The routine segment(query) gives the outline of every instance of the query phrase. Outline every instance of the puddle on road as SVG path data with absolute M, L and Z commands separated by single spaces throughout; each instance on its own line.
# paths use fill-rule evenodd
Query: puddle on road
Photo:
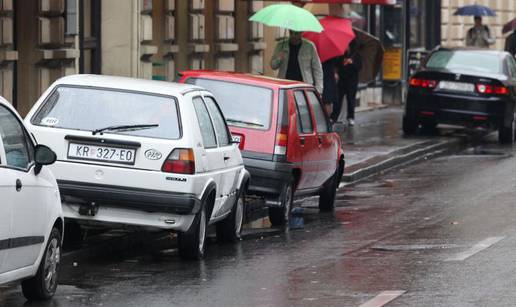
M 453 156 L 460 156 L 458 157 L 465 156 L 480 156 L 478 157 L 486 156 L 503 157 L 505 158 L 510 157 L 513 155 L 511 153 L 507 152 L 502 149 L 496 149 L 488 148 L 481 146 L 477 146 L 475 147 L 469 148 Z
M 454 244 L 410 244 L 408 245 L 376 245 L 370 248 L 373 250 L 382 251 L 411 251 L 432 250 L 437 250 L 457 248 L 461 246 Z

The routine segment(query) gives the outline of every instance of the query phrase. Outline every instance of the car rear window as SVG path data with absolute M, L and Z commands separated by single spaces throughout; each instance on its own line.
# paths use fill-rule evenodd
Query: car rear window
M 497 56 L 498 55 L 475 51 L 456 51 L 443 50 L 434 53 L 427 62 L 426 67 L 430 69 L 445 69 L 450 70 L 457 69 L 461 70 L 494 73 L 502 73 L 502 64 L 501 59 Z
M 155 127 L 149 127 L 142 129 L 104 131 L 110 133 L 166 139 L 179 139 L 181 135 L 177 103 L 174 97 L 155 95 L 138 92 L 122 91 L 114 89 L 64 86 L 56 88 L 44 102 L 36 114 L 30 121 L 34 125 L 68 129 L 90 131 L 118 125 L 159 125 Z
M 270 127 L 272 108 L 273 93 L 271 89 L 255 86 L 216 80 L 211 80 L 199 78 L 189 78 L 186 82 L 190 84 L 194 84 L 202 87 L 213 93 L 226 119 L 228 125 L 256 129 L 268 130 Z

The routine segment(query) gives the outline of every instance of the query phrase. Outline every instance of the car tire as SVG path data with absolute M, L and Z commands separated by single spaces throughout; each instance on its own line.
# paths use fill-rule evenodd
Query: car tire
M 498 133 L 499 133 L 499 137 L 498 139 L 500 144 L 512 144 L 515 138 L 515 129 L 514 120 L 511 125 L 510 127 L 502 126 L 500 127 Z
M 408 136 L 416 134 L 418 127 L 418 125 L 416 121 L 412 118 L 405 115 L 403 118 L 402 127 L 404 135 Z
M 180 257 L 185 260 L 200 260 L 205 257 L 206 249 L 206 236 L 208 221 L 207 213 L 206 208 L 206 204 L 203 203 L 200 210 L 196 215 L 192 224 L 188 231 L 179 233 L 177 239 L 178 249 Z
M 61 259 L 61 247 L 62 249 L 61 233 L 58 228 L 53 228 L 51 232 L 43 255 L 36 274 L 35 276 L 22 282 L 22 292 L 26 299 L 31 300 L 48 300 L 54 295 L 57 288 L 57 281 L 59 266 Z
M 231 212 L 228 217 L 221 221 L 216 224 L 216 233 L 218 241 L 224 243 L 233 243 L 239 241 L 241 238 L 242 224 L 243 226 L 245 211 L 245 191 L 241 190 L 232 208 Z
M 280 197 L 280 207 L 269 207 L 268 212 L 269 210 L 269 219 L 272 226 L 281 226 L 288 225 L 293 204 L 294 186 L 294 182 L 292 178 L 288 183 L 284 185 Z
M 340 167 L 332 177 L 324 186 L 321 191 L 319 195 L 319 210 L 322 212 L 330 212 L 334 210 L 334 205 L 337 192 L 340 182 L 342 177 L 343 171 L 342 167 Z

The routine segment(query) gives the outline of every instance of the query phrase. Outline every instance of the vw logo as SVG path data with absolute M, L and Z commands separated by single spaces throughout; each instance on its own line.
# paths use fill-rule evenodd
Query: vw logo
M 158 160 L 162 158 L 162 153 L 154 149 L 150 149 L 146 151 L 145 152 L 145 157 L 150 160 Z

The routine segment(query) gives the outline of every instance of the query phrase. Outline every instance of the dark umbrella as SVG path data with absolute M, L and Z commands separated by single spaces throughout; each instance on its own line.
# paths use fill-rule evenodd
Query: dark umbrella
M 353 27 L 356 36 L 357 46 L 357 50 L 360 55 L 362 59 L 362 68 L 359 74 L 359 81 L 362 83 L 368 83 L 374 80 L 382 66 L 384 51 L 384 49 L 379 39 L 363 31 Z
M 502 33 L 504 34 L 510 32 L 514 30 L 516 30 L 516 18 L 511 21 L 507 23 L 503 26 Z
M 496 14 L 493 10 L 488 7 L 480 5 L 467 5 L 469 6 L 465 6 L 458 8 L 454 15 L 459 16 L 496 16 Z

